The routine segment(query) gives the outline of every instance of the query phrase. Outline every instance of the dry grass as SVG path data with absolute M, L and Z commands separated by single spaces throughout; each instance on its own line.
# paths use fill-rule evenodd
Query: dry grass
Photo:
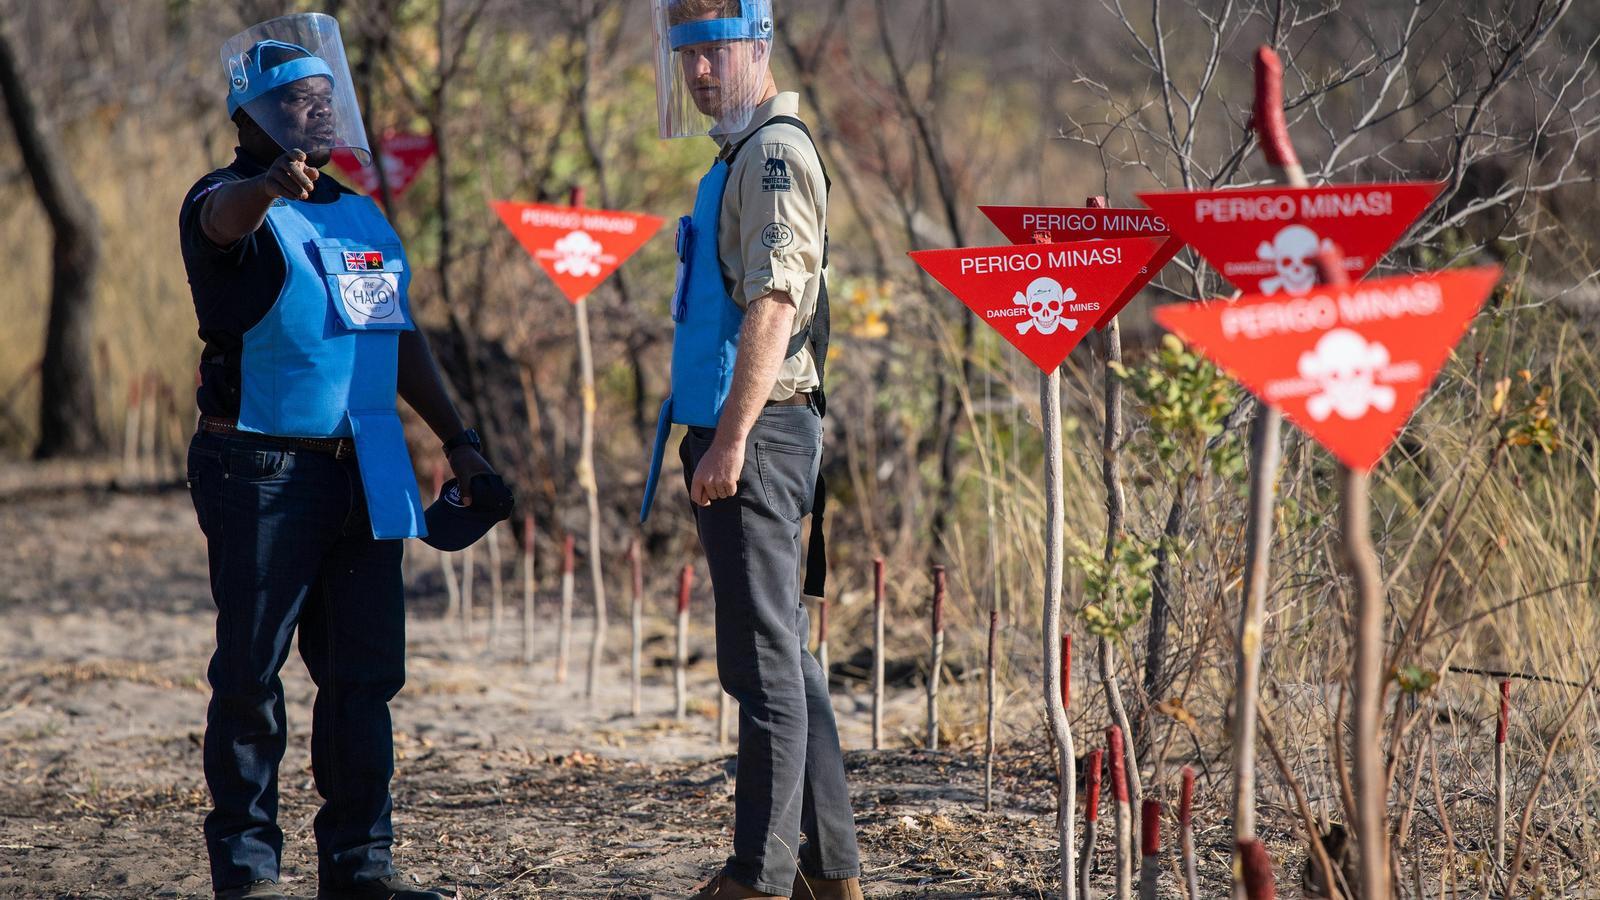
M 189 291 L 179 250 L 177 220 L 182 199 L 191 185 L 221 157 L 204 142 L 228 136 L 203 134 L 196 127 L 130 117 L 110 121 L 85 123 L 73 140 L 72 165 L 99 214 L 103 231 L 102 272 L 97 301 L 95 372 L 101 386 L 99 415 L 106 434 L 120 438 L 130 384 L 143 373 L 152 373 L 176 392 L 181 409 L 192 408 L 193 373 L 200 349 Z M 0 296 L 0 320 L 8 324 L 0 334 L 0 401 L 26 379 L 27 388 L 17 393 L 9 412 L 24 428 L 0 427 L 0 452 L 12 454 L 28 451 L 36 432 L 37 382 L 29 373 L 42 351 L 49 299 L 51 233 L 26 181 L 19 178 L 6 191 L 27 201 L 0 205 L 0 240 L 11 276 Z M 16 164 L 11 145 L 0 145 L 0 171 Z

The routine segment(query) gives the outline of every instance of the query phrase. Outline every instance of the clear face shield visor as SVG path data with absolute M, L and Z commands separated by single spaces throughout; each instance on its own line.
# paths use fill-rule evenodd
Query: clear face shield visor
M 666 138 L 737 134 L 748 127 L 768 81 L 773 40 L 773 23 L 770 0 L 653 0 L 656 44 L 656 74 L 660 136 Z M 730 15 L 736 5 L 739 14 Z
M 240 108 L 285 151 L 301 149 L 315 166 L 325 163 L 328 154 L 337 149 L 351 150 L 363 166 L 371 163 L 371 154 L 338 24 L 333 18 L 322 14 L 299 14 L 272 19 L 246 30 L 226 41 L 220 55 L 228 81 L 228 111 L 231 118 Z

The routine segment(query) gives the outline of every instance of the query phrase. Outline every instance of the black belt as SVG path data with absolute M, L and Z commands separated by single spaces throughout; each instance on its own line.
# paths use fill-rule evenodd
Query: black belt
M 201 416 L 199 426 L 202 431 L 221 435 L 242 437 L 289 449 L 304 450 L 326 454 L 342 460 L 355 457 L 355 449 L 353 441 L 347 438 L 330 438 L 326 439 L 282 437 L 243 431 L 238 428 L 236 420 L 210 416 Z

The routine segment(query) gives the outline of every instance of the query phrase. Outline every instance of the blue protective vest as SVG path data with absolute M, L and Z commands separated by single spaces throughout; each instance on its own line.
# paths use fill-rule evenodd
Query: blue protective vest
M 677 235 L 678 271 L 671 315 L 675 324 L 670 393 L 661 408 L 641 513 L 641 522 L 647 519 L 656 493 L 666 445 L 673 423 L 714 429 L 731 388 L 744 312 L 729 293 L 721 269 L 719 250 L 719 228 L 722 202 L 730 172 L 729 162 L 719 157 L 699 184 L 693 215 L 680 219 Z
M 243 431 L 286 437 L 353 439 L 374 537 L 383 540 L 426 536 L 424 513 L 396 405 L 399 332 L 413 330 L 408 301 L 409 272 L 401 242 L 374 202 L 366 197 L 342 193 L 334 203 L 275 201 L 265 218 L 283 253 L 286 270 L 283 288 L 269 313 L 244 335 L 241 357 L 241 405 L 238 427 Z

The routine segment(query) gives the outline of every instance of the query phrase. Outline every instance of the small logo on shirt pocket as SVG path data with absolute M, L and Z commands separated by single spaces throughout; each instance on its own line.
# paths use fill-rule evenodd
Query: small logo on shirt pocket
M 786 248 L 792 244 L 794 239 L 794 234 L 791 228 L 780 223 L 772 223 L 763 230 L 762 237 L 763 244 L 769 249 L 780 250 Z

